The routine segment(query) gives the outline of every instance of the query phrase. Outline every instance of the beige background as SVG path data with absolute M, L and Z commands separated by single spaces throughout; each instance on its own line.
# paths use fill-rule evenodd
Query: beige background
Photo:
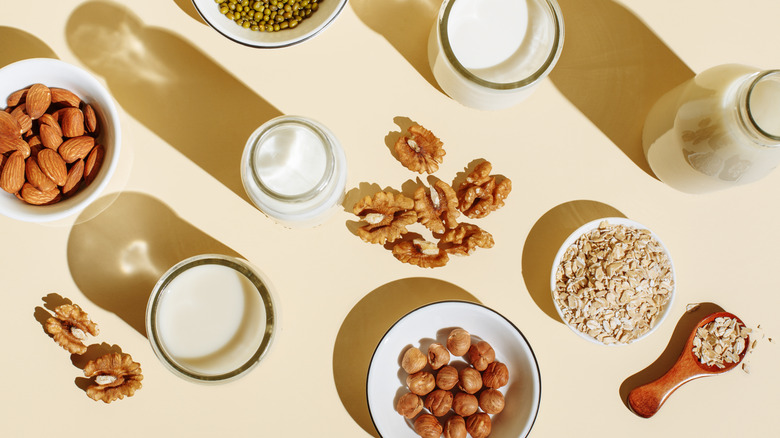
M 688 383 L 649 421 L 633 415 L 622 402 L 629 389 L 662 373 L 676 357 L 693 319 L 718 306 L 739 315 L 751 327 L 760 324 L 767 336 L 780 337 L 780 296 L 777 292 L 780 203 L 780 171 L 751 186 L 700 196 L 681 194 L 652 177 L 641 153 L 639 134 L 646 111 L 661 93 L 698 72 L 721 63 L 740 63 L 768 69 L 780 66 L 776 25 L 780 4 L 771 0 L 609 1 L 560 0 L 567 26 L 565 50 L 555 71 L 526 102 L 507 111 L 481 112 L 460 106 L 437 90 L 426 62 L 425 43 L 439 0 L 352 0 L 332 27 L 303 45 L 270 52 L 233 44 L 200 22 L 188 0 L 136 0 L 124 5 L 117 2 L 45 1 L 32 6 L 16 1 L 0 0 L 0 66 L 26 57 L 55 57 L 86 68 L 104 81 L 121 107 L 124 138 L 123 164 L 105 197 L 80 216 L 49 225 L 28 224 L 0 217 L 0 286 L 4 299 L 4 351 L 0 356 L 0 435 L 10 437 L 84 433 L 88 436 L 376 436 L 365 408 L 364 381 L 370 355 L 383 332 L 400 316 L 424 303 L 444 299 L 476 300 L 502 313 L 523 331 L 537 354 L 543 379 L 541 408 L 532 437 L 584 436 L 773 436 L 780 424 L 780 348 L 764 339 L 750 357 L 751 374 L 737 371 Z M 387 145 L 414 120 L 436 132 L 448 151 L 437 176 L 445 180 L 459 176 L 478 158 L 494 162 L 494 171 L 512 179 L 514 188 L 505 208 L 478 222 L 495 237 L 496 246 L 433 271 L 399 263 L 387 252 L 352 235 L 355 217 L 341 210 L 319 229 L 288 230 L 274 223 L 248 203 L 239 183 L 238 162 L 244 140 L 255 127 L 279 114 L 300 114 L 323 122 L 342 140 L 350 164 L 346 206 L 382 187 L 409 188 L 416 175 L 396 163 Z M 237 382 L 219 386 L 198 386 L 171 375 L 156 359 L 143 332 L 143 311 L 151 287 L 162 272 L 186 256 L 206 252 L 238 253 L 261 268 L 275 285 L 282 322 L 271 352 L 253 372 Z M 568 330 L 554 315 L 547 285 L 552 256 L 566 234 L 584 221 L 604 215 L 624 215 L 653 229 L 670 248 L 678 274 L 678 296 L 668 321 L 648 339 L 621 349 L 587 344 Z M 101 333 L 87 355 L 120 348 L 142 364 L 145 378 L 137 395 L 108 406 L 85 397 L 80 359 L 70 357 L 43 332 L 44 307 L 56 305 L 61 296 L 79 304 L 100 324 Z M 684 315 L 687 303 L 710 302 L 694 315 Z

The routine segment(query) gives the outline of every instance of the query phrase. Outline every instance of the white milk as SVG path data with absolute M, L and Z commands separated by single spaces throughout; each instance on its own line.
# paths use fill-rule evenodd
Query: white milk
M 160 346 L 176 363 L 192 372 L 205 375 L 218 375 L 228 373 L 244 365 L 258 350 L 266 331 L 266 315 L 264 303 L 254 284 L 245 276 L 233 268 L 217 264 L 203 264 L 187 269 L 174 278 L 160 293 L 156 316 L 157 331 Z
M 652 170 L 661 181 L 678 190 L 689 193 L 702 193 L 756 181 L 770 172 L 780 161 L 780 141 L 765 137 L 754 128 L 755 124 L 773 136 L 780 136 L 780 77 L 763 79 L 757 83 L 748 97 L 747 91 L 759 73 L 757 69 L 739 65 L 723 65 L 705 71 L 666 94 L 653 106 L 646 120 L 643 133 L 643 147 Z M 750 122 L 748 114 L 752 115 L 754 122 Z
M 451 0 L 443 2 L 438 20 L 434 25 L 429 40 L 429 61 L 437 82 L 449 96 L 467 106 L 482 109 L 499 109 L 513 105 L 521 101 L 529 94 L 536 83 L 548 75 L 559 57 L 563 41 L 563 21 L 557 3 L 553 0 Z
M 326 127 L 312 120 L 294 116 L 281 116 L 266 123 L 257 129 L 248 140 L 243 154 L 241 168 L 243 185 L 252 202 L 267 215 L 281 224 L 291 226 L 318 226 L 333 212 L 344 196 L 346 181 L 346 157 L 337 139 Z

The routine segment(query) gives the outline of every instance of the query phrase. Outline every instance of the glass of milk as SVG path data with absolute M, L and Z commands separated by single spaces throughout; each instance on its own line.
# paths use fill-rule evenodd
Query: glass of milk
M 344 199 L 347 174 L 346 156 L 338 140 L 330 130 L 316 121 L 298 116 L 279 116 L 260 126 L 248 139 L 242 156 L 241 171 L 242 181 L 246 192 L 256 207 L 278 223 L 290 227 L 308 227 L 320 225 L 333 213 Z
M 753 182 L 764 177 L 780 163 L 780 70 L 765 70 L 737 64 L 725 64 L 705 70 L 661 97 L 650 110 L 643 129 L 643 147 L 651 168 L 658 178 L 669 186 L 686 193 L 704 193 Z
M 242 376 L 258 364 L 270 347 L 278 321 L 278 313 L 274 306 L 270 284 L 260 271 L 244 260 L 223 255 L 207 254 L 192 257 L 177 264 L 162 276 L 155 286 L 149 299 L 146 311 L 146 326 L 147 336 L 156 355 L 167 368 L 184 379 L 202 383 L 218 383 L 230 381 Z
M 429 63 L 438 84 L 447 95 L 466 106 L 478 109 L 491 110 L 503 109 L 517 104 L 526 98 L 540 81 L 550 73 L 560 56 L 564 39 L 564 25 L 560 8 L 555 0 L 444 0 L 432 29 L 428 44 Z

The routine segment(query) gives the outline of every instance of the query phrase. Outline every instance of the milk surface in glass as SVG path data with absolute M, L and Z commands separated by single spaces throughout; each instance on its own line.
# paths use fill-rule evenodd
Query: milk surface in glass
M 673 188 L 689 193 L 703 193 L 752 182 L 765 176 L 780 163 L 780 137 L 780 123 L 780 76 L 761 79 L 751 90 L 750 86 L 759 75 L 758 69 L 740 65 L 723 65 L 705 71 L 666 94 L 653 106 L 646 120 L 643 133 L 643 145 L 648 162 L 658 178 Z
M 314 189 L 321 181 L 326 171 L 326 151 L 322 146 L 321 141 L 312 131 L 299 125 L 288 124 L 279 126 L 270 131 L 263 141 L 262 147 L 256 148 L 256 173 L 267 188 L 283 196 L 295 196 L 304 194 Z
M 247 277 L 230 267 L 217 264 L 203 264 L 187 269 L 175 277 L 162 291 L 156 318 L 157 327 L 161 346 L 174 361 L 193 372 L 205 375 L 218 375 L 228 373 L 244 365 L 257 351 L 266 331 L 266 318 L 264 305 L 256 287 Z
M 554 65 L 560 53 L 563 37 L 563 25 L 557 3 L 553 0 L 450 0 L 443 3 L 439 19 L 435 24 L 429 40 L 429 61 L 438 83 L 449 96 L 465 105 L 481 109 L 498 109 L 510 106 L 524 99 L 530 92 L 533 85 L 547 75 Z

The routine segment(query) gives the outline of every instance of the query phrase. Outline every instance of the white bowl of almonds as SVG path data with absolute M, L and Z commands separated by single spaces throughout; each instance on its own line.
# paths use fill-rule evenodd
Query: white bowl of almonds
M 668 250 L 658 236 L 639 223 L 625 218 L 603 218 L 585 224 L 572 233 L 564 242 L 554 259 L 551 275 L 552 298 L 559 315 L 564 323 L 580 337 L 597 344 L 615 346 L 630 344 L 647 336 L 660 326 L 669 313 L 674 298 L 676 287 L 675 271 Z
M 117 166 L 121 142 L 121 131 L 118 112 L 112 96 L 96 78 L 80 68 L 55 59 L 28 59 L 0 68 L 0 168 L 0 214 L 26 222 L 45 222 L 54 221 L 78 213 L 98 197 L 108 183 Z

